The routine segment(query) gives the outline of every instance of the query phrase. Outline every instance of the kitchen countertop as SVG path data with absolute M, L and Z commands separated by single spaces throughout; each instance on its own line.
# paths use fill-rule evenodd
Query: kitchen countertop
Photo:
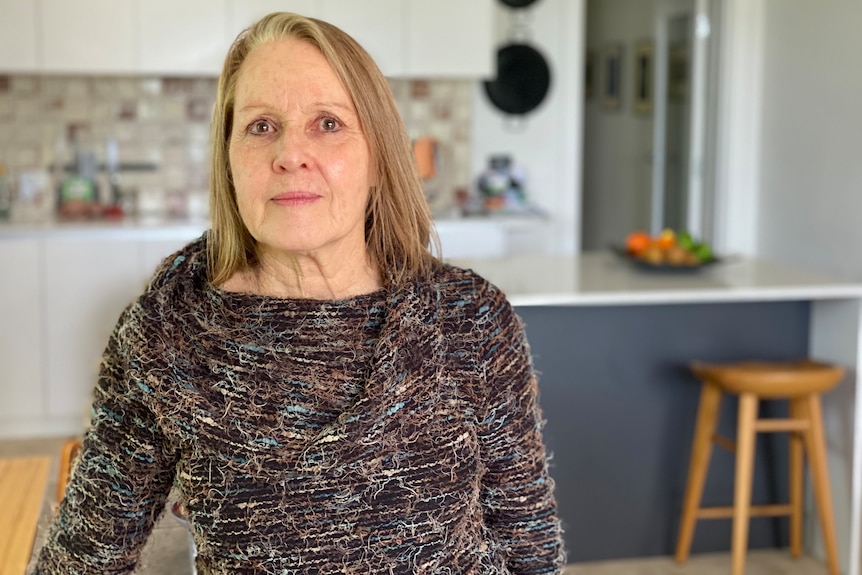
M 447 261 L 459 266 L 472 269 L 502 289 L 515 306 L 543 306 L 556 305 L 579 306 L 708 303 L 743 301 L 782 301 L 862 298 L 862 284 L 844 281 L 787 266 L 751 258 L 732 256 L 702 269 L 675 272 L 638 269 L 612 252 L 588 252 L 577 256 L 523 256 L 493 259 L 452 259 Z
M 715 264 L 693 271 L 653 271 L 640 269 L 611 252 L 587 252 L 577 256 L 556 256 L 536 254 L 502 256 L 501 249 L 478 250 L 482 257 L 445 258 L 452 264 L 472 269 L 502 289 L 515 306 L 566 305 L 585 306 L 728 302 L 735 301 L 776 301 L 862 298 L 862 285 L 771 262 L 740 256 L 730 256 Z M 76 237 L 81 238 L 141 238 L 191 241 L 209 228 L 209 221 L 200 219 L 125 218 L 118 220 L 65 221 L 56 220 L 32 223 L 0 222 L 0 239 Z M 443 235 L 458 224 L 471 224 L 462 229 L 478 229 L 484 237 L 488 235 L 488 226 L 501 223 L 505 226 L 524 224 L 518 219 L 476 218 L 435 222 Z M 470 236 L 466 244 L 472 247 L 478 239 Z
M 128 217 L 115 219 L 71 220 L 54 219 L 38 221 L 0 221 L 0 237 L 41 236 L 63 234 L 77 235 L 146 233 L 159 232 L 166 233 L 173 230 L 179 233 L 193 232 L 199 234 L 210 227 L 209 220 L 202 218 L 167 218 L 155 216 L 151 217 Z M 501 215 L 454 218 L 446 218 L 435 220 L 434 224 L 437 231 L 443 237 L 455 231 L 467 230 L 477 235 L 474 241 L 481 241 L 483 237 L 494 233 L 497 228 L 501 234 L 506 230 L 524 230 L 546 225 L 548 220 L 535 216 Z
M 153 237 L 170 236 L 195 237 L 210 227 L 209 221 L 204 219 L 127 218 L 119 219 L 69 220 L 51 220 L 31 222 L 0 222 L 0 239 L 7 238 L 47 237 L 66 236 L 83 237 L 104 236 L 119 237 L 142 236 Z
M 696 271 L 675 273 L 642 271 L 610 251 L 566 256 L 536 255 L 511 255 L 507 257 L 447 258 L 453 264 L 472 269 L 500 287 L 515 306 L 593 307 L 738 302 L 812 302 L 809 330 L 809 352 L 813 357 L 846 366 L 849 374 L 843 393 L 823 403 L 829 419 L 848 422 L 846 440 L 832 446 L 830 466 L 853 471 L 851 481 L 833 479 L 837 508 L 850 510 L 838 522 L 839 541 L 849 552 L 844 561 L 850 575 L 859 575 L 862 534 L 862 416 L 862 393 L 856 393 L 862 386 L 862 346 L 859 336 L 862 330 L 862 284 L 762 260 L 739 256 L 726 256 L 718 263 Z M 0 224 L 0 241 L 35 240 L 63 241 L 67 238 L 85 238 L 108 242 L 118 238 L 169 240 L 179 245 L 196 237 L 210 225 L 206 221 L 124 220 L 118 221 L 68 222 L 49 222 L 41 224 Z M 475 238 L 471 236 L 463 243 L 470 247 Z
M 612 252 L 593 252 L 571 257 L 522 257 L 499 259 L 448 260 L 454 264 L 472 269 L 500 287 L 515 307 L 521 307 L 524 314 L 542 311 L 526 309 L 530 306 L 556 306 L 550 312 L 574 322 L 577 308 L 601 307 L 611 316 L 625 306 L 661 305 L 668 314 L 670 304 L 688 304 L 798 302 L 810 303 L 810 318 L 808 324 L 808 356 L 846 367 L 847 376 L 838 390 L 823 396 L 824 419 L 842 424 L 842 432 L 834 426 L 828 435 L 829 469 L 843 471 L 831 477 L 838 542 L 842 571 L 851 575 L 859 575 L 862 553 L 862 452 L 862 311 L 862 284 L 758 259 L 732 256 L 698 271 L 675 273 L 640 270 Z M 824 558 L 821 541 L 809 541 L 805 546 L 815 557 Z M 813 532 L 815 515 L 808 505 L 806 533 Z M 566 328 L 557 328 L 554 338 L 568 338 Z M 597 396 L 613 396 L 612 392 L 603 389 Z M 594 397 L 581 391 L 579 398 Z M 614 356 L 614 364 L 625 358 Z

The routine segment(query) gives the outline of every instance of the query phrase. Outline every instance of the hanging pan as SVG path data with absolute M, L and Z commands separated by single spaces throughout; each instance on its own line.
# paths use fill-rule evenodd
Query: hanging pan
M 497 52 L 497 77 L 493 80 L 484 82 L 486 94 L 494 106 L 507 114 L 519 116 L 527 114 L 537 108 L 546 97 L 550 86 L 550 70 L 546 60 L 539 51 L 527 44 L 514 43 L 502 46 Z
M 517 9 L 522 8 L 526 8 L 532 4 L 537 0 L 500 0 L 501 3 L 511 8 L 515 8 Z

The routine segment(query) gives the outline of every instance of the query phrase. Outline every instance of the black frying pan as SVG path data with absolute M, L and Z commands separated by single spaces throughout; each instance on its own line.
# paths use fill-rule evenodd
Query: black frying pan
M 502 4 L 512 8 L 524 8 L 534 3 L 537 0 L 500 0 Z
M 528 44 L 506 44 L 497 51 L 497 77 L 493 80 L 484 82 L 485 91 L 492 104 L 500 110 L 513 115 L 523 115 L 535 109 L 546 98 L 550 85 L 550 70 L 546 60 L 539 51 Z

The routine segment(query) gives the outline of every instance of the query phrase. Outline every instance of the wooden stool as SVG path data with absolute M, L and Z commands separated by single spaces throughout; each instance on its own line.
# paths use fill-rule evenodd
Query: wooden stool
M 827 463 L 820 394 L 836 386 L 845 374 L 843 368 L 810 361 L 779 363 L 750 362 L 727 364 L 692 363 L 692 371 L 703 382 L 692 449 L 682 516 L 675 558 L 678 563 L 684 563 L 688 558 L 697 519 L 732 518 L 732 575 L 743 575 L 748 541 L 749 517 L 790 515 L 790 546 L 792 555 L 797 558 L 801 553 L 803 497 L 803 447 L 808 456 L 814 496 L 822 530 L 830 575 L 839 575 L 834 519 Z M 789 466 L 790 503 L 786 505 L 751 506 L 751 498 L 756 432 L 791 431 Z M 700 507 L 713 442 L 736 452 L 734 502 L 732 507 Z M 737 443 L 716 435 L 722 392 L 739 395 Z M 758 419 L 758 406 L 760 399 L 790 399 L 789 417 L 785 419 Z
M 56 498 L 57 502 L 62 501 L 68 483 L 76 460 L 80 453 L 82 446 L 82 439 L 78 437 L 72 438 L 65 441 L 61 449 L 58 472 Z

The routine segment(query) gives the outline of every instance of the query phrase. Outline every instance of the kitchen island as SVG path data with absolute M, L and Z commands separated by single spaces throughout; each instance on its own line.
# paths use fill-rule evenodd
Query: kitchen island
M 858 374 L 862 321 L 862 286 L 763 261 L 733 257 L 696 271 L 667 272 L 645 271 L 611 253 L 599 252 L 568 258 L 538 256 L 489 260 L 452 260 L 457 265 L 472 268 L 504 290 L 525 322 L 540 380 L 540 402 L 547 420 L 546 435 L 571 562 L 673 554 L 700 386 L 685 368 L 690 360 L 791 359 L 808 356 L 845 365 L 849 374 L 839 387 L 823 397 L 830 470 L 843 572 L 859 575 L 862 426 L 854 415 L 861 412 Z M 754 498 L 758 503 L 786 501 L 786 433 L 758 438 Z M 703 504 L 726 504 L 733 500 L 733 457 L 715 449 Z M 701 521 L 695 534 L 694 553 L 730 549 L 730 521 Z M 753 519 L 750 537 L 752 547 L 787 546 L 787 523 L 783 519 Z M 806 540 L 809 549 L 822 557 L 816 514 L 806 509 Z M 734 436 L 735 398 L 725 401 L 719 432 Z M 781 416 L 786 407 L 776 402 L 764 404 L 765 416 Z M 769 472 L 767 459 L 778 469 Z
M 546 432 L 571 561 L 671 554 L 675 537 L 700 386 L 684 368 L 690 360 L 728 360 L 752 357 L 783 360 L 806 355 L 848 366 L 848 379 L 824 398 L 839 547 L 846 572 L 859 574 L 860 430 L 856 422 L 862 286 L 747 258 L 730 258 L 700 271 L 681 274 L 646 274 L 607 252 L 570 257 L 528 255 L 450 260 L 459 265 L 472 268 L 502 288 L 525 321 L 541 383 L 541 401 L 547 421 Z M 0 225 L 0 260 L 11 273 L 0 274 L 0 361 L 5 368 L 0 384 L 0 437 L 74 435 L 83 430 L 102 349 L 120 312 L 143 288 L 157 262 L 207 229 L 206 222 L 124 221 L 86 224 Z M 732 459 L 717 451 L 707 486 L 705 504 L 728 502 L 732 492 Z M 729 549 L 730 523 L 703 521 L 698 525 L 693 552 Z M 781 545 L 787 535 L 779 520 L 754 520 L 751 531 L 752 547 Z M 786 493 L 786 480 L 767 473 L 761 456 L 756 473 L 755 498 L 779 499 Z M 785 441 L 759 442 L 758 453 L 781 463 L 786 457 Z M 816 551 L 820 543 L 809 512 L 808 546 Z M 732 432 L 732 401 L 721 424 Z

